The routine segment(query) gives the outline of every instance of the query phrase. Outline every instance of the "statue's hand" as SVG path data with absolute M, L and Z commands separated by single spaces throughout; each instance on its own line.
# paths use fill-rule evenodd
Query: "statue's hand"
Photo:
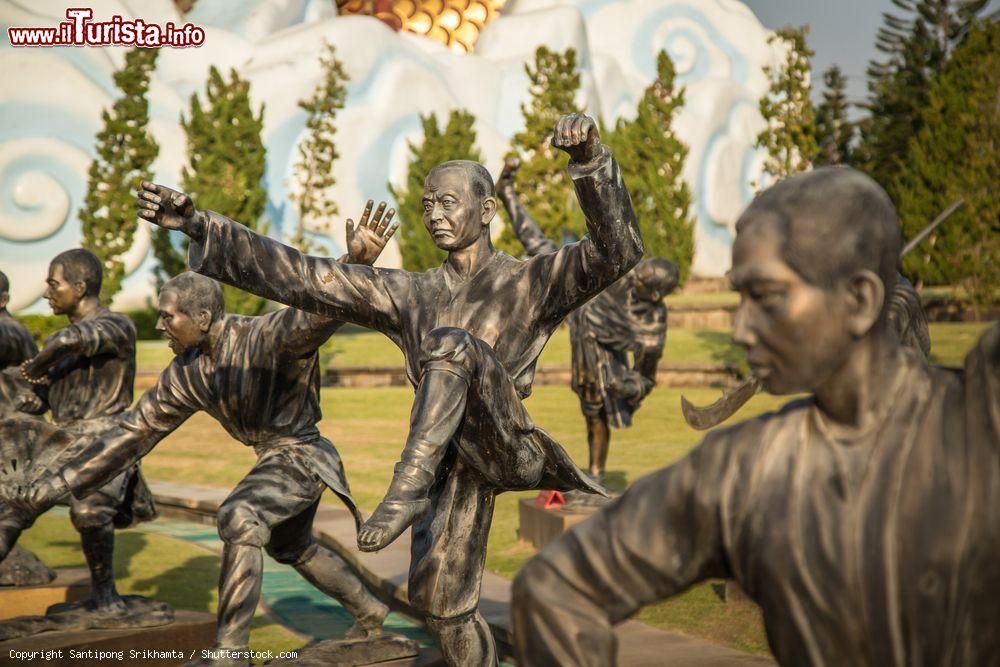
M 138 195 L 139 217 L 166 229 L 180 231 L 195 239 L 200 239 L 204 232 L 204 223 L 201 215 L 188 195 L 166 187 L 143 180 Z
M 497 183 L 499 185 L 513 181 L 520 166 L 520 159 L 516 156 L 511 156 L 506 159 L 502 170 L 498 178 Z
M 551 142 L 553 146 L 567 153 L 574 162 L 582 163 L 590 160 L 600 153 L 601 147 L 599 132 L 596 122 L 588 116 L 582 114 L 574 113 L 562 117 L 556 124 Z
M 352 219 L 346 220 L 346 238 L 348 249 L 348 263 L 372 265 L 379 256 L 398 228 L 398 223 L 391 222 L 395 214 L 394 208 L 385 213 L 386 203 L 381 201 L 374 215 L 369 219 L 374 201 L 369 200 L 356 227 Z
M 15 399 L 15 410 L 34 415 L 39 415 L 43 413 L 45 409 L 45 403 L 38 395 L 32 392 L 25 392 L 18 395 Z

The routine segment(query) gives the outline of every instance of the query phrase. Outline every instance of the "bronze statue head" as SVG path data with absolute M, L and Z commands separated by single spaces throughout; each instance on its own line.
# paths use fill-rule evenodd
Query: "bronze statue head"
M 423 201 L 424 210 L 423 221 L 439 249 L 450 251 L 464 249 L 482 240 L 489 241 L 489 225 L 496 212 L 495 187 L 491 176 L 484 166 L 476 162 L 464 160 L 456 160 L 443 163 L 433 168 L 426 177 Z
M 102 283 L 103 271 L 100 259 L 92 251 L 79 248 L 65 251 L 56 256 L 50 263 L 44 295 L 55 315 L 67 315 L 73 312 L 84 299 L 91 298 L 95 299 L 99 298 Z
M 822 168 L 788 178 L 759 194 L 738 220 L 730 280 L 742 298 L 734 322 L 734 341 L 747 348 L 749 363 L 768 391 L 777 394 L 810 391 L 823 384 L 844 365 L 858 341 L 885 326 L 885 302 L 896 281 L 900 236 L 896 213 L 886 193 L 867 175 L 847 167 Z
M 9 290 L 10 286 L 8 277 L 0 270 L 0 310 L 4 310 L 9 302 Z
M 630 275 L 636 297 L 641 300 L 653 302 L 658 302 L 675 290 L 679 281 L 679 269 L 674 263 L 664 258 L 654 257 L 642 261 L 633 270 Z
M 213 324 L 221 318 L 224 313 L 224 302 L 222 290 L 216 281 L 192 272 L 184 272 L 168 280 L 160 289 L 156 329 L 166 335 L 169 347 L 177 354 L 181 354 L 187 350 L 205 345 Z

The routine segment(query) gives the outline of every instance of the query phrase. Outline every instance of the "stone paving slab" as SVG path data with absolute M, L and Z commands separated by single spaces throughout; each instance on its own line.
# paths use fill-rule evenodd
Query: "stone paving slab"
M 677 633 L 662 630 L 634 621 L 628 621 L 616 627 L 619 644 L 618 664 L 627 667 L 732 667 L 775 665 L 770 657 L 753 655 Z M 410 545 L 408 532 L 382 551 L 375 553 L 360 552 L 356 545 L 356 532 L 353 517 L 346 509 L 322 504 L 316 514 L 314 528 L 321 543 L 340 554 L 357 568 L 358 572 L 373 588 L 381 591 L 394 602 L 396 609 L 418 618 L 421 614 L 409 605 L 406 589 Z M 481 594 L 480 611 L 490 625 L 498 644 L 498 650 L 506 658 L 512 655 L 512 641 L 510 615 L 510 581 L 485 571 Z M 187 510 L 196 516 L 206 517 L 214 512 L 228 494 L 226 489 L 184 484 L 150 482 L 157 504 L 172 510 Z M 398 664 L 415 665 L 413 659 Z

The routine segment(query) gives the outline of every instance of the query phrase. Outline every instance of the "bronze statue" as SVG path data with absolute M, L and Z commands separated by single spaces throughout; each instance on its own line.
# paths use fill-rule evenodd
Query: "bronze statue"
M 589 236 L 556 252 L 521 261 L 492 248 L 488 227 L 496 212 L 493 179 L 482 165 L 466 161 L 445 162 L 430 171 L 425 182 L 423 223 L 449 257 L 440 268 L 418 273 L 345 264 L 331 259 L 307 256 L 211 212 L 197 211 L 188 197 L 158 185 L 144 184 L 139 216 L 167 228 L 181 230 L 191 237 L 188 259 L 191 269 L 281 303 L 382 331 L 404 351 L 408 377 L 416 389 L 409 435 L 386 497 L 359 532 L 359 548 L 379 550 L 413 524 L 409 590 L 410 603 L 421 610 L 447 662 L 452 665 L 494 665 L 498 662 L 492 636 L 477 606 L 495 495 L 506 490 L 543 488 L 603 492 L 544 431 L 534 426 L 521 401 L 529 393 L 537 357 L 552 332 L 568 314 L 628 272 L 642 257 L 642 245 L 627 192 L 611 152 L 600 141 L 596 124 L 588 117 L 573 114 L 558 121 L 552 144 L 570 154 L 569 170 L 590 230 Z M 374 219 L 381 219 L 385 206 L 379 206 Z M 361 220 L 367 222 L 370 204 Z
M 632 416 L 655 385 L 658 362 L 662 354 L 667 332 L 667 309 L 662 299 L 676 288 L 680 273 L 674 263 L 662 258 L 650 258 L 642 261 L 630 272 L 572 313 L 567 320 L 569 325 L 572 363 L 571 387 L 578 396 L 587 427 L 589 451 L 589 473 L 599 484 L 603 482 L 610 441 L 610 428 L 627 428 L 631 426 Z M 514 178 L 519 165 L 518 158 L 508 158 L 497 182 L 497 194 L 505 208 L 513 228 L 529 257 L 558 251 L 556 244 L 546 237 L 521 202 L 515 187 Z
M 246 652 L 252 619 L 258 603 L 263 572 L 262 547 L 278 562 L 289 564 L 318 588 L 336 599 L 357 619 L 346 639 L 365 639 L 378 636 L 389 609 L 372 595 L 343 558 L 314 541 L 311 530 L 321 494 L 329 487 L 362 523 L 336 449 L 316 428 L 320 418 L 318 349 L 344 322 L 288 307 L 258 318 L 224 314 L 222 290 L 214 280 L 194 273 L 183 273 L 167 281 L 160 290 L 157 329 L 164 332 L 176 356 L 134 408 L 123 415 L 114 428 L 79 441 L 71 448 L 72 456 L 62 456 L 59 467 L 36 484 L 34 505 L 43 505 L 69 491 L 76 497 L 85 497 L 118 471 L 133 465 L 196 411 L 205 411 L 219 421 L 233 438 L 254 448 L 258 461 L 217 510 L 217 526 L 224 545 L 215 651 Z M 372 264 L 396 228 L 389 217 L 349 232 L 350 255 L 341 261 Z M 246 661 L 221 657 L 200 658 L 188 664 L 247 665 Z
M 18 366 L 23 362 L 38 353 L 33 337 L 26 327 L 12 316 L 7 309 L 10 285 L 8 277 L 0 271 L 0 370 L 13 366 Z
M 103 273 L 100 260 L 90 250 L 74 249 L 59 254 L 51 261 L 44 295 L 55 315 L 66 315 L 71 323 L 49 337 L 40 351 L 20 365 L 20 386 L 10 383 L 18 391 L 17 408 L 35 414 L 50 411 L 52 422 L 64 430 L 77 435 L 98 432 L 132 404 L 135 369 L 136 331 L 130 319 L 122 314 L 109 311 L 99 300 Z M 141 597 L 123 599 L 117 592 L 114 579 L 114 530 L 156 517 L 156 513 L 151 494 L 137 464 L 107 479 L 106 483 L 86 498 L 71 498 L 70 519 L 81 537 L 81 543 L 91 576 L 91 598 L 73 607 L 61 609 L 61 613 L 86 613 L 102 619 L 103 627 L 115 627 L 118 620 L 127 625 L 141 624 L 135 618 L 144 614 Z M 157 611 L 149 623 L 161 624 L 164 617 Z
M 637 482 L 619 499 L 548 546 L 519 573 L 513 588 L 514 635 L 521 665 L 611 665 L 615 659 L 613 624 L 708 577 L 731 577 L 762 607 L 770 648 L 781 665 L 1000 664 L 1000 606 L 995 595 L 1000 588 L 1000 324 L 990 327 L 966 360 L 964 372 L 929 366 L 919 352 L 901 346 L 891 327 L 886 301 L 896 281 L 900 239 L 895 210 L 886 194 L 869 177 L 848 168 L 822 168 L 784 180 L 757 196 L 738 221 L 730 280 L 741 296 L 732 337 L 747 349 L 749 364 L 771 394 L 810 393 L 778 410 L 712 433 L 682 460 Z

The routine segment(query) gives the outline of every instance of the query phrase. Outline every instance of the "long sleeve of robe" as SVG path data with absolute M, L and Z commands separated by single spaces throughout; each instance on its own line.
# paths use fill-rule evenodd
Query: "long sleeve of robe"
M 316 440 L 319 435 L 316 424 L 321 417 L 318 392 L 319 378 L 316 350 L 341 323 L 293 309 L 284 309 L 261 317 L 224 316 L 222 332 L 211 356 L 195 349 L 175 358 L 158 378 L 157 383 L 142 396 L 136 406 L 120 418 L 115 428 L 75 443 L 73 456 L 62 466 L 61 474 L 75 496 L 83 496 L 145 456 L 157 443 L 181 425 L 192 413 L 203 410 L 219 421 L 233 438 L 249 446 L 264 446 L 291 440 Z
M 762 608 L 769 642 L 778 662 L 789 665 L 1000 664 L 1000 606 L 995 595 L 1000 588 L 1000 325 L 992 326 L 967 358 L 964 373 L 927 366 L 917 352 L 900 349 L 902 363 L 879 424 L 863 432 L 846 432 L 828 424 L 810 399 L 792 402 L 780 411 L 713 433 L 684 459 L 637 482 L 617 501 L 548 546 L 520 572 L 514 584 L 514 628 L 521 665 L 612 665 L 616 650 L 612 626 L 648 604 L 664 599 L 710 577 L 733 577 Z
M 530 390 L 536 358 L 554 329 L 571 312 L 627 272 L 641 258 L 643 250 L 629 196 L 613 156 L 606 148 L 587 164 L 570 163 L 570 171 L 590 232 L 580 241 L 552 253 L 521 261 L 497 251 L 474 276 L 461 278 L 448 263 L 423 274 L 345 264 L 329 258 L 311 257 L 210 212 L 203 237 L 190 243 L 189 264 L 193 270 L 267 298 L 328 317 L 344 320 L 383 332 L 401 348 L 406 358 L 408 377 L 415 385 L 421 373 L 418 364 L 421 339 L 430 331 L 441 326 L 460 327 L 491 345 L 523 395 Z

